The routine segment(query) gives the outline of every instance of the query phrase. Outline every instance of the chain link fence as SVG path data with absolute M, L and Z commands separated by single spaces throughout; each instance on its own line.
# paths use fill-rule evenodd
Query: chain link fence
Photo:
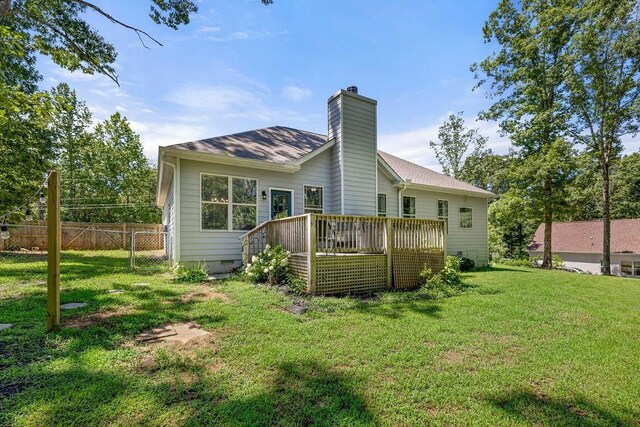
M 131 252 L 131 269 L 163 269 L 170 267 L 170 236 L 167 232 L 145 231 L 140 232 L 133 232 L 131 236 L 132 241 Z
M 168 233 L 159 231 L 130 231 L 110 230 L 95 226 L 71 227 L 62 226 L 61 262 L 69 266 L 60 273 L 71 279 L 74 275 L 69 273 L 84 270 L 99 269 L 104 273 L 123 271 L 132 269 L 148 271 L 167 269 L 170 265 Z M 0 275 L 18 280 L 47 281 L 47 251 L 48 231 L 46 225 L 34 224 L 7 224 L 8 238 L 0 238 Z

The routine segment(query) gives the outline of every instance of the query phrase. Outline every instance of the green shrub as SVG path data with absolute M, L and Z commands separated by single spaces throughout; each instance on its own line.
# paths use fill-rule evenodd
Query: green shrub
M 268 283 L 272 285 L 281 285 L 288 284 L 289 275 L 288 258 L 290 252 L 284 250 L 284 248 L 280 245 L 273 247 L 266 245 L 265 249 L 251 258 L 251 263 L 247 264 L 245 271 L 247 276 L 251 281 L 256 282 Z
M 175 280 L 176 282 L 185 283 L 196 283 L 204 281 L 208 278 L 208 272 L 206 264 L 204 261 L 200 262 L 182 263 L 176 265 L 175 270 L 174 268 Z
M 466 272 L 471 271 L 475 269 L 475 263 L 472 259 L 464 257 L 462 257 L 460 263 L 460 271 L 462 272 Z
M 562 258 L 561 257 L 557 255 L 553 255 L 552 260 L 552 265 L 554 269 L 563 269 L 564 267 L 564 262 Z
M 530 267 L 534 266 L 533 261 L 533 260 L 527 258 L 525 259 L 506 259 L 504 258 L 497 261 L 500 264 L 511 266 L 522 267 Z
M 420 273 L 421 284 L 426 288 L 460 288 L 463 284 L 460 267 L 461 263 L 461 259 L 457 257 L 449 256 L 446 259 L 444 267 L 439 273 L 433 274 L 431 269 L 425 267 Z

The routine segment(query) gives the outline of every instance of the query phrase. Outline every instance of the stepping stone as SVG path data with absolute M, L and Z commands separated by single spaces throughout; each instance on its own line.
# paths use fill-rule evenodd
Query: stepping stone
M 151 284 L 144 282 L 139 282 L 137 283 L 133 283 L 132 286 L 139 287 L 147 287 Z
M 110 294 L 120 294 L 125 292 L 125 290 L 121 289 L 112 289 L 105 291 Z
M 62 309 L 67 310 L 82 308 L 83 308 L 87 306 L 87 303 L 65 303 L 67 304 L 63 304 L 59 307 Z
M 7 329 L 8 329 L 14 326 L 13 324 L 5 323 L 0 323 L 0 331 Z
M 141 333 L 136 339 L 137 342 L 143 344 L 161 344 L 166 343 L 171 344 L 175 344 L 179 343 L 184 344 L 196 338 L 209 335 L 211 334 L 200 327 L 200 326 L 193 322 L 170 324 Z
M 288 307 L 287 310 L 293 314 L 300 315 L 306 313 L 307 309 L 307 308 L 297 305 L 292 305 Z

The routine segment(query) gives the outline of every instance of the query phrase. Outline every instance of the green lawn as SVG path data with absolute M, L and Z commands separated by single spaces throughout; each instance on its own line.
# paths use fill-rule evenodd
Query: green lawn
M 408 293 L 384 294 L 379 299 L 317 298 L 305 301 L 312 308 L 300 317 L 284 310 L 294 299 L 275 290 L 232 280 L 213 284 L 214 299 L 196 295 L 210 289 L 205 285 L 177 285 L 168 274 L 140 275 L 129 273 L 120 260 L 71 254 L 64 258 L 62 302 L 88 302 L 88 308 L 63 313 L 63 323 L 85 321 L 84 326 L 47 334 L 44 325 L 47 311 L 41 264 L 0 264 L 0 323 L 15 323 L 16 327 L 0 332 L 0 425 L 231 425 L 236 426 L 275 425 L 640 425 L 640 281 L 503 267 L 467 274 L 467 282 L 474 286 L 461 295 L 441 300 L 421 300 Z M 209 339 L 193 344 L 157 350 L 135 345 L 134 338 L 140 331 L 170 322 L 193 320 L 212 333 Z M 127 291 L 119 295 L 106 292 L 115 288 Z M 149 286 L 133 286 L 142 281 Z

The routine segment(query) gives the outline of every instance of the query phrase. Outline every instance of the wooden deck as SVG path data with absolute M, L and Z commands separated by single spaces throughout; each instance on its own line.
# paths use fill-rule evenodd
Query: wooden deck
M 306 280 L 308 292 L 314 294 L 337 294 L 375 291 L 387 288 L 410 289 L 417 287 L 419 275 L 425 264 L 436 273 L 443 268 L 446 254 L 446 238 L 444 221 L 437 220 L 313 214 L 306 214 L 265 222 L 241 237 L 243 244 L 243 262 L 245 266 L 253 256 L 264 250 L 267 244 L 271 246 L 280 245 L 291 252 L 290 267 L 293 272 Z

